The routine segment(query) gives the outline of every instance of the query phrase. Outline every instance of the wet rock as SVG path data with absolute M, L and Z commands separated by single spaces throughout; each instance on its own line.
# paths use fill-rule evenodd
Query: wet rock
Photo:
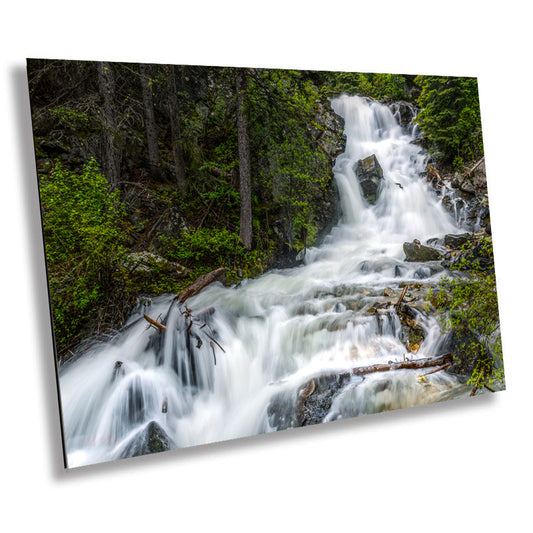
M 490 366 L 492 364 L 488 355 L 488 351 L 482 340 L 472 331 L 465 327 L 455 329 L 445 335 L 437 349 L 438 353 L 445 353 L 450 352 L 454 356 L 452 366 L 448 371 L 453 374 L 464 376 L 470 376 L 480 360 L 484 361 Z
M 394 277 L 401 277 L 403 276 L 403 272 L 406 270 L 405 268 L 400 266 L 401 265 L 396 265 L 394 269 Z
M 383 292 L 383 296 L 390 298 L 392 298 L 396 296 L 396 292 L 391 289 L 387 287 L 388 288 L 385 288 Z
M 412 352 L 416 351 L 423 341 L 425 337 L 425 331 L 422 325 L 417 319 L 419 313 L 417 309 L 410 305 L 406 304 L 402 304 L 398 310 L 398 315 L 401 325 L 400 336 L 400 341 L 405 345 L 408 350 Z
M 429 164 L 426 171 L 426 178 L 427 182 L 431 183 L 436 190 L 440 191 L 444 185 L 443 179 L 435 167 Z
M 306 426 L 321 423 L 329 412 L 334 398 L 350 380 L 349 376 L 346 373 L 342 374 L 336 374 L 317 377 L 312 379 L 299 389 L 296 407 L 296 426 Z
M 437 260 L 441 258 L 441 254 L 435 249 L 431 247 L 423 245 L 419 241 L 415 239 L 412 243 L 404 243 L 403 246 L 404 252 L 406 256 L 406 261 L 411 262 L 424 262 Z
M 445 235 L 444 240 L 444 244 L 448 247 L 454 249 L 458 249 L 472 240 L 473 236 L 471 233 L 464 233 L 462 234 L 449 234 Z
M 131 457 L 148 454 L 157 453 L 170 450 L 172 445 L 172 441 L 166 433 L 156 421 L 151 421 L 141 433 L 134 437 L 121 454 L 121 458 Z
M 422 279 L 429 278 L 431 275 L 431 269 L 428 267 L 419 267 L 414 273 L 414 278 L 418 279 Z
M 353 321 L 350 318 L 346 316 L 341 317 L 336 318 L 327 324 L 326 328 L 328 332 L 334 332 L 342 330 L 347 328 L 349 323 Z
M 362 272 L 368 272 L 370 269 L 370 265 L 369 261 L 365 260 L 359 264 L 359 270 Z
M 494 260 L 491 248 L 491 241 L 489 237 L 482 239 L 474 240 L 474 235 L 471 240 L 467 240 L 468 247 L 464 247 L 459 251 L 452 251 L 446 254 L 441 264 L 445 268 L 453 268 L 463 270 L 490 271 L 494 268 Z
M 268 418 L 270 427 L 278 431 L 296 427 L 298 424 L 296 414 L 296 403 L 297 399 L 294 391 L 285 391 L 274 396 L 269 403 L 267 410 Z
M 433 247 L 445 246 L 444 245 L 444 240 L 440 238 L 434 237 L 436 238 L 431 238 L 426 241 L 426 245 Z
M 318 126 L 313 132 L 315 139 L 319 142 L 325 152 L 333 163 L 337 156 L 344 152 L 346 139 L 344 132 L 345 123 L 343 118 L 336 114 L 328 103 L 319 101 L 318 104 L 318 112 L 314 118 Z
M 408 102 L 402 101 L 396 101 L 390 103 L 390 109 L 392 113 L 402 128 L 407 128 L 411 125 L 414 118 L 416 117 L 417 111 L 416 107 L 412 104 Z M 387 99 L 384 99 L 384 103 L 388 103 Z
M 378 199 L 381 183 L 383 179 L 383 171 L 375 155 L 372 155 L 364 159 L 359 160 L 356 164 L 354 171 L 358 178 L 360 183 L 363 195 L 369 203 L 374 204 Z
M 461 191 L 466 192 L 464 193 L 474 194 L 476 193 L 476 189 L 473 183 L 468 179 L 464 179 L 461 183 L 459 187 Z

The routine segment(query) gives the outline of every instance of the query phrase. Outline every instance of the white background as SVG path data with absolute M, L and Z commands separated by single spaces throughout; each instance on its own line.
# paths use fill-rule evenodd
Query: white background
M 1 225 L 2 315 L 0 456 L 1 470 L 0 524 L 3 531 L 176 531 L 332 531 L 342 529 L 367 531 L 526 531 L 532 525 L 529 515 L 532 502 L 531 375 L 531 217 L 532 93 L 530 16 L 525 2 L 429 1 L 303 2 L 137 2 L 63 2 L 50 0 L 41 2 L 9 2 L 2 15 Z M 346 421 L 328 425 L 68 471 L 63 470 L 57 403 L 25 71 L 25 57 L 158 62 L 478 76 L 480 90 L 508 390 L 494 395 Z

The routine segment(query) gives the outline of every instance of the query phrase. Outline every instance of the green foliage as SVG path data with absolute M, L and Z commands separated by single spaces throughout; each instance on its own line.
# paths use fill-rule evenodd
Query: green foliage
M 409 98 L 407 81 L 403 75 L 393 74 L 359 73 L 344 72 L 334 73 L 328 73 L 328 85 L 333 92 L 352 94 L 357 94 L 377 99 L 390 98 L 398 100 L 404 100 Z
M 96 161 L 92 160 L 80 174 L 72 172 L 58 164 L 48 177 L 41 179 L 40 185 L 46 253 L 56 337 L 59 351 L 66 347 L 70 340 L 89 319 L 93 318 L 97 307 L 104 299 L 123 250 L 125 235 L 121 222 L 125 214 L 117 192 L 110 192 L 106 178 L 100 173 Z
M 260 192 L 258 200 L 267 201 L 281 226 L 288 247 L 299 249 L 312 244 L 317 233 L 315 221 L 331 182 L 331 172 L 328 160 L 316 140 L 324 127 L 315 120 L 319 114 L 322 95 L 320 89 L 300 71 L 269 70 L 255 72 L 250 81 L 247 94 L 250 122 L 250 136 L 254 161 L 256 189 Z M 265 211 L 257 205 L 256 216 Z
M 59 107 L 48 109 L 50 115 L 56 118 L 62 126 L 74 130 L 85 130 L 94 129 L 95 125 L 87 113 L 78 110 L 74 108 L 63 106 L 57 106 Z
M 476 78 L 441 77 L 429 76 L 417 76 L 414 81 L 422 90 L 417 102 L 421 110 L 416 119 L 428 142 L 430 150 L 435 153 L 439 161 L 445 164 L 453 164 L 455 168 L 461 168 L 465 160 L 470 161 L 479 157 L 483 154 L 483 148 L 478 90 Z
M 446 276 L 440 281 L 437 291 L 429 296 L 436 308 L 444 312 L 441 318 L 444 331 L 455 332 L 462 350 L 462 354 L 453 354 L 473 369 L 468 383 L 476 387 L 485 382 L 490 386 L 496 383 L 500 385 L 504 385 L 504 372 L 495 274 L 493 270 L 485 272 L 480 269 L 477 263 L 464 259 L 457 263 L 451 270 L 468 270 L 468 274 L 458 277 Z M 479 248 L 481 257 L 493 258 L 492 247 L 490 239 L 484 239 Z M 462 252 L 468 255 L 470 244 L 463 247 Z
M 185 265 L 192 269 L 194 273 L 193 278 L 209 271 L 216 267 L 224 266 L 231 273 L 235 273 L 237 268 L 241 268 L 245 276 L 253 275 L 262 270 L 262 264 L 265 259 L 264 254 L 257 250 L 249 251 L 242 245 L 238 233 L 230 231 L 224 228 L 202 228 L 196 231 L 184 234 L 179 238 L 160 235 L 159 239 L 163 244 L 165 256 L 172 261 Z

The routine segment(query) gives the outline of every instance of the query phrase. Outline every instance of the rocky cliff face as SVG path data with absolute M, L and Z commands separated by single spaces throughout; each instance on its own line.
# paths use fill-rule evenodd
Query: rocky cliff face
M 456 219 L 466 231 L 483 231 L 490 235 L 491 231 L 485 161 L 483 157 L 464 172 L 438 171 L 433 165 L 428 165 L 426 176 L 427 181 L 432 184 L 440 198 L 443 205 Z

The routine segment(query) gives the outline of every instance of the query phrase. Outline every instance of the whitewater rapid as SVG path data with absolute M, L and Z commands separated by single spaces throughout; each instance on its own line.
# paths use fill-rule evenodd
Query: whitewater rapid
M 416 127 L 401 127 L 395 109 L 357 96 L 341 96 L 332 102 L 333 109 L 345 120 L 346 148 L 333 169 L 340 196 L 342 219 L 320 247 L 308 249 L 302 266 L 284 270 L 275 270 L 232 287 L 214 283 L 186 302 L 194 314 L 211 307 L 215 310 L 206 320 L 211 336 L 224 350 L 211 346 L 206 327 L 195 326 L 199 339 L 187 344 L 187 322 L 181 307 L 173 303 L 173 295 L 159 297 L 140 307 L 130 318 L 126 330 L 104 344 L 95 345 L 89 352 L 60 368 L 60 387 L 64 436 L 69 468 L 136 455 L 140 448 L 136 445 L 153 422 L 173 449 L 264 433 L 297 426 L 296 410 L 302 387 L 314 376 L 365 365 L 402 359 L 406 354 L 398 316 L 392 312 L 380 321 L 367 310 L 389 289 L 399 294 L 400 284 L 415 281 L 435 284 L 443 270 L 436 265 L 406 262 L 402 243 L 459 233 L 460 229 L 423 177 L 428 155 L 414 143 Z M 465 388 L 451 375 L 438 371 L 421 384 L 415 371 L 404 370 L 352 379 L 336 392 L 323 422 L 444 400 L 465 394 Z M 384 172 L 381 191 L 374 206 L 364 199 L 354 168 L 358 160 L 375 155 Z M 432 316 L 419 315 L 426 336 L 417 351 L 425 356 L 435 355 L 442 338 L 440 327 Z M 144 312 L 152 318 L 164 317 L 167 329 L 161 334 L 142 319 Z

